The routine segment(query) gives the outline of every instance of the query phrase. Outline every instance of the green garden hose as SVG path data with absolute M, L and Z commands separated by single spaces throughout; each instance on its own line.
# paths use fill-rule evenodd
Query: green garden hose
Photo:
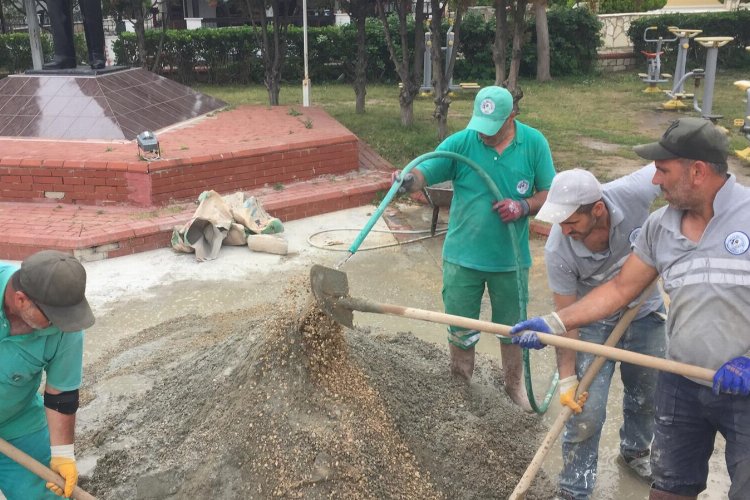
M 418 165 L 426 160 L 438 157 L 447 158 L 464 163 L 477 173 L 484 181 L 494 197 L 498 201 L 506 198 L 488 174 L 474 161 L 456 153 L 444 151 L 434 151 L 419 156 L 404 167 L 398 180 L 394 183 L 386 194 L 378 207 L 349 248 L 348 255 L 336 266 L 337 270 L 357 251 L 365 238 L 400 188 L 406 174 Z M 559 376 L 556 371 L 552 378 L 549 389 L 540 406 L 536 403 L 531 376 L 530 355 L 528 349 L 523 349 L 523 365 L 525 386 L 528 400 L 533 411 L 539 414 L 546 412 L 557 386 Z M 516 265 L 516 282 L 521 320 L 526 320 L 526 309 L 528 301 L 527 293 L 528 287 L 521 269 L 520 250 L 516 225 L 522 223 L 518 221 L 508 223 Z M 501 343 L 510 343 L 510 339 L 503 337 L 498 337 Z

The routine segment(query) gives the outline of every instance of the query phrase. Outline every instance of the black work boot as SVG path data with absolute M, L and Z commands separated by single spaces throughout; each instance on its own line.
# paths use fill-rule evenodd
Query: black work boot
M 66 69 L 76 68 L 76 63 L 74 43 L 71 5 L 70 0 L 61 0 L 57 1 L 48 2 L 48 10 L 53 37 L 54 53 L 54 57 L 52 61 L 43 65 L 43 69 L 47 70 Z
M 88 52 L 88 61 L 92 69 L 101 69 L 105 67 L 106 63 L 106 59 L 104 55 L 105 49 L 101 0 L 80 0 L 79 4 L 83 18 L 84 29 Z

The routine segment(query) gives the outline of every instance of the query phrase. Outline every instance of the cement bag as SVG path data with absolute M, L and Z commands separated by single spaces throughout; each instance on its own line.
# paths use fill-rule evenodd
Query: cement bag
M 219 250 L 231 227 L 232 221 L 231 209 L 218 193 L 212 190 L 203 192 L 199 197 L 200 204 L 193 217 L 184 228 L 184 241 L 195 250 L 197 260 L 202 261 L 215 259 L 218 255 Z
M 184 253 L 193 253 L 194 249 L 186 242 L 184 238 L 185 226 L 174 226 L 171 239 L 171 245 L 173 250 Z
M 253 195 L 246 199 L 241 207 L 233 207 L 232 213 L 235 221 L 243 225 L 253 234 L 270 234 L 281 233 L 284 229 L 280 220 L 271 216 L 265 211 L 260 203 Z
M 240 224 L 236 223 L 232 223 L 226 237 L 223 242 L 224 245 L 241 246 L 246 244 L 247 232 L 244 226 Z

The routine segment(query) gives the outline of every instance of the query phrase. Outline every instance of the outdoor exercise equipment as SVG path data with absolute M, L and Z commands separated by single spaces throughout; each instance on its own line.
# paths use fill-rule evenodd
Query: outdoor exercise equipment
M 705 47 L 707 51 L 705 69 L 696 69 L 683 75 L 683 77 L 674 85 L 677 89 L 689 78 L 695 78 L 695 91 L 693 97 L 693 107 L 703 118 L 708 119 L 714 122 L 723 116 L 712 114 L 713 95 L 715 83 L 715 78 L 718 54 L 718 49 L 733 40 L 733 37 L 696 37 L 695 41 Z M 702 100 L 700 106 L 697 97 L 701 79 L 705 81 Z
M 654 53 L 643 50 L 641 52 L 646 58 L 648 63 L 647 68 L 647 73 L 639 73 L 639 77 L 648 85 L 642 92 L 649 93 L 659 92 L 663 91 L 657 85 L 661 83 L 667 82 L 671 75 L 661 73 L 661 61 L 660 57 L 663 52 L 662 47 L 665 42 L 672 42 L 678 40 L 677 35 L 673 38 L 665 39 L 661 36 L 653 39 L 648 38 L 648 34 L 651 30 L 655 31 L 659 28 L 656 25 L 645 28 L 643 37 L 645 42 L 656 44 Z
M 735 120 L 735 125 L 739 127 L 741 133 L 750 141 L 750 80 L 741 80 L 733 83 L 736 86 L 746 94 L 746 106 L 744 118 Z M 744 160 L 750 162 L 750 145 L 744 149 L 735 151 L 738 156 Z M 750 53 L 750 45 L 745 49 Z
M 425 47 L 423 65 L 423 83 L 419 91 L 424 95 L 429 94 L 433 91 L 432 80 L 432 55 L 433 46 L 431 38 L 431 34 L 429 31 L 425 33 Z M 454 35 L 451 24 L 446 35 L 446 47 L 440 47 L 441 52 L 445 53 L 445 57 L 446 65 L 451 58 L 454 47 Z M 464 88 L 464 85 L 458 86 L 453 84 L 452 74 L 449 81 L 449 87 L 450 91 Z M 472 84 L 476 86 L 470 88 L 479 88 L 478 84 Z
M 690 40 L 702 32 L 702 30 L 694 29 L 684 29 L 672 26 L 667 29 L 679 38 L 677 59 L 675 69 L 673 76 L 673 86 L 671 91 L 665 91 L 670 98 L 670 100 L 663 104 L 662 108 L 668 110 L 677 110 L 686 109 L 687 105 L 682 100 L 686 98 L 692 98 L 694 94 L 688 94 L 684 93 L 683 84 L 684 82 L 683 77 L 686 72 L 687 51 L 689 47 Z

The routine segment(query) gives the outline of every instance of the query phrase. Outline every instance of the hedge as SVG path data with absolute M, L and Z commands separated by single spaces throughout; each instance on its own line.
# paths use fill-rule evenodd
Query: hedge
M 11 74 L 20 73 L 32 68 L 32 60 L 31 51 L 28 33 L 11 33 L 4 35 L 0 34 L 0 68 L 4 68 L 6 72 Z M 73 37 L 77 56 L 79 61 L 86 61 L 88 57 L 84 35 L 82 34 L 77 34 Z M 45 32 L 41 37 L 41 43 L 45 61 L 50 61 L 53 56 L 53 49 L 51 39 Z
M 258 41 L 251 27 L 239 27 L 190 30 L 166 30 L 159 66 L 155 71 L 185 84 L 190 84 L 197 80 L 225 84 L 263 83 L 264 71 Z M 548 12 L 551 51 L 551 69 L 554 76 L 586 73 L 594 70 L 599 39 L 599 20 L 587 9 L 572 9 L 553 7 Z M 308 29 L 309 71 L 311 80 L 320 82 L 340 80 L 349 81 L 353 78 L 356 54 L 356 26 L 342 26 L 312 27 Z M 454 81 L 485 81 L 494 79 L 492 48 L 494 37 L 494 21 L 486 22 L 479 16 L 471 15 L 466 17 L 461 29 L 461 52 L 454 71 Z M 390 83 L 399 81 L 394 66 L 390 60 L 382 24 L 377 18 L 370 18 L 367 23 L 368 81 Z M 0 67 L 5 67 L 12 73 L 31 67 L 27 34 L 0 36 Z M 284 81 L 300 81 L 303 75 L 303 31 L 290 25 L 287 37 L 287 57 L 282 73 Z M 117 64 L 137 65 L 137 45 L 135 33 L 123 32 L 113 45 Z M 536 68 L 536 39 L 534 18 L 528 20 L 521 72 L 524 76 L 534 76 Z M 154 62 L 162 31 L 150 30 L 145 33 L 149 67 Z M 413 39 L 413 24 L 409 29 L 409 40 Z M 394 18 L 392 28 L 398 25 Z M 508 58 L 511 53 L 509 39 Z M 9 54 L 14 54 L 15 59 L 11 60 Z
M 685 29 L 699 29 L 704 30 L 697 36 L 731 36 L 735 39 L 718 50 L 718 68 L 750 68 L 750 54 L 744 48 L 750 45 L 750 10 L 740 10 L 731 12 L 709 13 L 675 13 L 643 17 L 632 22 L 627 34 L 633 43 L 636 54 L 642 57 L 644 65 L 646 58 L 640 54 L 642 50 L 653 52 L 656 44 L 643 42 L 643 33 L 646 27 L 653 26 L 658 27 L 658 33 L 650 32 L 649 37 L 661 36 L 665 38 L 673 38 L 673 34 L 666 29 L 670 26 L 676 26 Z M 687 57 L 686 69 L 704 68 L 706 59 L 706 48 L 691 39 Z M 675 66 L 677 54 L 677 42 L 663 44 L 664 53 L 661 57 L 662 70 L 671 74 Z
M 264 70 L 256 38 L 251 27 L 189 30 L 167 30 L 159 72 L 186 84 L 198 79 L 215 83 L 259 83 L 263 81 Z M 599 21 L 586 9 L 553 8 L 548 11 L 553 76 L 586 73 L 594 68 L 599 40 Z M 356 54 L 356 29 L 354 25 L 342 26 L 312 27 L 308 29 L 309 73 L 313 81 L 351 80 Z M 494 36 L 494 22 L 484 22 L 480 16 L 467 16 L 461 28 L 461 57 L 457 62 L 454 74 L 455 81 L 493 80 L 494 66 L 491 53 Z M 368 81 L 392 83 L 399 79 L 389 57 L 382 24 L 376 19 L 369 19 L 366 26 L 368 43 Z M 283 71 L 284 81 L 299 81 L 302 77 L 303 69 L 302 58 L 302 29 L 290 26 L 287 37 L 287 58 Z M 137 58 L 136 39 L 134 33 L 122 33 L 115 43 L 115 52 L 119 64 L 134 64 Z M 531 18 L 527 28 L 522 69 L 522 75 L 534 76 L 536 60 L 535 23 Z M 153 61 L 161 31 L 147 31 L 146 36 L 149 61 Z M 409 26 L 410 41 L 413 37 L 413 26 Z

